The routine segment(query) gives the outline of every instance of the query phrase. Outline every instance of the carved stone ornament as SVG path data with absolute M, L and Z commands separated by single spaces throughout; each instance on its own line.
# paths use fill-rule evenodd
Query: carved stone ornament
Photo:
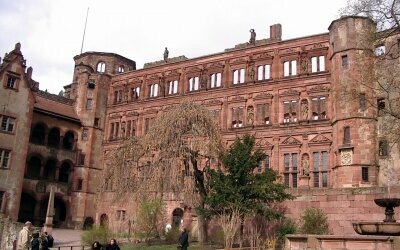
M 300 141 L 295 138 L 291 136 L 287 138 L 280 144 L 285 145 L 298 145 L 303 144 Z
M 271 94 L 266 92 L 262 92 L 264 93 L 261 93 L 255 96 L 254 99 L 270 99 L 274 96 Z
M 352 163 L 352 150 L 350 149 L 346 149 L 348 150 L 342 150 L 341 153 L 341 165 L 346 166 L 351 165 Z
M 308 90 L 308 92 L 313 92 L 311 93 L 320 92 L 325 92 L 329 91 L 329 88 L 325 86 L 321 85 L 320 85 L 313 87 Z
M 178 69 L 173 69 L 171 70 L 166 72 L 166 76 L 179 75 L 180 73 Z
M 324 136 L 320 134 L 318 135 L 316 135 L 312 140 L 311 138 L 310 143 L 331 143 L 331 140 Z
M 273 144 L 269 143 L 268 141 L 264 139 L 261 139 L 257 141 L 256 144 L 256 145 L 260 147 L 271 148 L 273 147 Z
M 258 54 L 253 57 L 256 59 L 273 59 L 274 52 L 270 51 L 272 52 L 266 52 L 259 54 Z
M 151 75 L 147 76 L 147 79 L 152 80 L 158 80 L 159 78 L 160 77 L 156 74 Z
M 214 99 L 209 101 L 205 104 L 212 106 L 210 105 L 221 105 L 223 102 L 222 101 L 217 99 Z
M 241 96 L 237 96 L 233 97 L 229 100 L 232 102 L 246 101 L 245 100 L 245 98 Z
M 198 73 L 202 70 L 201 69 L 200 67 L 194 66 L 195 67 L 190 67 L 186 68 L 185 72 L 188 73 Z
M 112 113 L 114 114 L 110 114 L 110 118 L 120 118 L 123 116 L 118 113 Z
M 243 57 L 241 58 L 234 59 L 229 62 L 232 64 L 237 64 L 246 63 L 247 59 L 246 61 L 246 58 Z
M 298 95 L 300 94 L 299 91 L 292 89 L 288 89 L 290 90 L 287 90 L 281 93 L 280 96 L 289 96 Z
M 130 117 L 134 116 L 138 116 L 140 114 L 138 112 L 134 111 L 128 111 L 126 114 L 126 116 Z
M 223 68 L 224 66 L 225 65 L 221 62 L 213 62 L 215 63 L 211 63 L 206 66 L 209 68 Z

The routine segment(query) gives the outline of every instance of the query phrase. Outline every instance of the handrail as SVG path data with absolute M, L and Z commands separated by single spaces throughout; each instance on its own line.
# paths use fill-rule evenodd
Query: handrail
M 82 250 L 91 249 L 91 247 L 86 245 L 75 245 L 71 246 L 54 246 L 49 248 L 49 250 Z

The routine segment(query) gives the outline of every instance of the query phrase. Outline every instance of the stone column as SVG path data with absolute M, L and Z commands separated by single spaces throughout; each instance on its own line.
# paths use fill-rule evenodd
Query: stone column
M 45 223 L 44 226 L 43 230 L 49 234 L 52 234 L 53 225 L 54 207 L 54 190 L 52 185 L 50 188 L 50 193 L 47 210 Z

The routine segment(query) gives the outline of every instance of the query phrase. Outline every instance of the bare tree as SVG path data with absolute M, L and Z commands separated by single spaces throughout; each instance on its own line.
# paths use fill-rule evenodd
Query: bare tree
M 220 224 L 224 233 L 225 249 L 232 249 L 235 237 L 240 227 L 242 214 L 239 208 L 235 208 L 233 207 L 226 210 L 223 210 L 218 216 Z
M 173 193 L 182 199 L 185 205 L 196 208 L 204 209 L 204 199 L 208 194 L 206 170 L 210 167 L 210 161 L 218 157 L 223 147 L 221 142 L 220 131 L 207 109 L 193 102 L 185 101 L 163 111 L 154 121 L 153 125 L 144 136 L 131 138 L 120 145 L 111 156 L 104 178 L 109 179 L 113 184 L 113 189 L 117 194 L 129 192 L 135 199 L 140 200 L 148 196 L 163 198 L 166 193 Z M 206 228 L 205 217 L 198 212 L 199 240 L 203 244 L 206 240 Z M 104 184 L 103 190 L 110 187 Z

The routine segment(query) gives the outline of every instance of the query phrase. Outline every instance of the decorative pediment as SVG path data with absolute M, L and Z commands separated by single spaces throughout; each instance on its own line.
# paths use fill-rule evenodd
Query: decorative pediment
M 208 64 L 207 67 L 210 68 L 222 68 L 224 67 L 224 63 L 222 62 L 215 62 Z
M 283 49 L 279 51 L 279 54 L 283 55 L 286 54 L 293 54 L 299 52 L 300 52 L 301 49 L 298 47 L 294 48 L 291 48 Z
M 126 114 L 127 117 L 137 116 L 140 114 L 138 112 L 134 111 L 128 111 Z
M 266 92 L 262 92 L 264 93 L 257 94 L 253 99 L 257 100 L 260 99 L 270 99 L 274 96 L 271 94 Z
M 217 99 L 213 99 L 213 100 L 208 101 L 207 100 L 206 105 L 212 106 L 210 105 L 221 105 L 223 102 L 222 101 Z
M 247 100 L 242 96 L 235 96 L 231 98 L 230 101 L 231 102 L 239 102 Z
M 281 93 L 280 96 L 289 96 L 300 95 L 300 92 L 294 89 L 291 89 L 287 90 Z
M 142 78 L 140 77 L 134 77 L 136 78 L 129 79 L 129 83 L 141 83 L 142 82 Z
M 281 145 L 301 145 L 302 143 L 298 140 L 292 136 L 287 137 L 286 139 L 282 141 Z
M 117 113 L 113 113 L 112 115 L 111 113 L 109 117 L 112 119 L 120 118 L 123 116 L 121 114 Z
M 240 58 L 232 59 L 230 62 L 230 64 L 234 65 L 232 64 L 243 64 L 247 62 L 246 58 L 244 57 Z
M 159 78 L 158 74 L 154 74 L 152 75 L 148 75 L 147 78 L 149 80 L 158 80 Z
M 328 144 L 332 143 L 332 141 L 326 137 L 320 134 L 318 134 L 309 141 L 310 144 L 315 144 L 326 143 L 330 143 Z
M 166 72 L 166 76 L 172 76 L 179 75 L 180 74 L 180 70 L 178 69 L 173 69 L 171 70 Z
M 329 88 L 325 86 L 321 85 L 320 85 L 313 87 L 308 90 L 308 93 L 326 92 L 330 91 L 329 90 Z
M 265 148 L 273 148 L 273 144 L 269 143 L 268 141 L 264 139 L 261 139 L 257 141 L 256 144 L 257 146 Z
M 190 67 L 186 68 L 186 73 L 199 73 L 201 71 L 201 67 L 197 66 L 193 66 L 195 67 Z
M 265 52 L 260 54 L 256 54 L 254 57 L 254 59 L 272 59 L 274 58 L 274 54 L 272 50 L 271 52 Z
M 324 49 L 328 49 L 329 46 L 328 43 L 316 43 L 314 44 L 308 45 L 306 46 L 306 50 L 313 50 Z

